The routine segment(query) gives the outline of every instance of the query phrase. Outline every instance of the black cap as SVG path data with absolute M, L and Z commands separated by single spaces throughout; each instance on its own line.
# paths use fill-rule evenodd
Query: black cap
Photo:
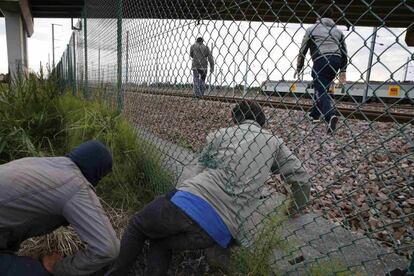
M 80 145 L 74 149 L 68 154 L 66 156 L 70 158 L 79 168 L 87 180 L 94 186 L 96 186 L 100 180 L 112 170 L 113 161 L 112 156 L 108 149 L 105 145 L 98 141 L 90 140 Z

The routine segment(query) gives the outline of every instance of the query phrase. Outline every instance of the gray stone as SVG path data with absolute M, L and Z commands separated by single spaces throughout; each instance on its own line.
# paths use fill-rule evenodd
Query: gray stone
M 276 267 L 285 275 L 304 275 L 310 265 L 321 262 L 336 262 L 353 272 L 369 275 L 382 275 L 395 268 L 404 268 L 408 266 L 408 262 L 405 257 L 397 255 L 390 249 L 380 245 L 377 241 L 360 234 L 354 233 L 314 213 L 309 213 L 293 219 L 289 219 L 283 229 L 283 236 L 293 249 L 288 253 L 276 249 L 272 260 Z M 160 151 L 164 154 L 163 165 L 177 176 L 176 181 L 181 181 L 195 175 L 195 166 L 197 159 L 197 155 L 189 150 L 165 140 L 161 139 L 150 133 L 137 129 L 138 134 L 143 138 L 155 144 Z M 270 189 L 260 191 L 263 196 L 267 196 L 268 200 L 249 221 L 252 227 L 262 220 L 262 215 L 273 210 L 285 201 L 285 197 L 274 192 Z M 229 258 L 223 258 L 223 251 L 209 250 L 207 256 L 217 266 L 220 259 L 225 261 L 221 265 L 226 266 Z M 290 261 L 303 256 L 304 261 L 292 265 Z

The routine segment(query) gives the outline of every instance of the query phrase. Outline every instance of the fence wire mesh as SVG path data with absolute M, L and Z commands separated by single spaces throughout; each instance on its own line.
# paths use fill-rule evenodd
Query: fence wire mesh
M 300 192 L 308 198 L 305 208 L 298 211 L 282 225 L 279 235 L 289 243 L 288 250 L 275 250 L 267 259 L 275 273 L 306 274 L 315 265 L 327 262 L 336 262 L 334 272 L 346 272 L 367 275 L 382 275 L 393 268 L 407 266 L 413 249 L 414 225 L 414 141 L 414 88 L 413 50 L 406 44 L 413 29 L 414 9 L 411 1 L 324 1 L 325 7 L 320 11 L 320 2 L 303 0 L 293 1 L 125 1 L 94 0 L 86 2 L 83 14 L 57 67 L 62 83 L 87 98 L 99 96 L 116 106 L 137 128 L 137 133 L 157 146 L 163 154 L 163 164 L 174 173 L 176 186 L 195 174 L 199 165 L 224 173 L 226 192 L 234 209 L 228 208 L 238 227 L 236 236 L 241 244 L 248 247 L 255 243 L 264 224 L 286 202 L 297 203 L 292 194 Z M 245 123 L 235 126 L 229 115 L 235 104 L 245 99 L 260 104 L 266 116 L 264 128 L 245 129 Z M 310 195 L 303 181 L 294 179 L 303 169 L 309 174 Z M 271 137 L 277 137 L 285 141 L 272 148 Z M 286 169 L 289 160 L 300 160 L 291 170 Z M 269 162 L 275 162 L 278 168 L 270 171 Z M 204 42 L 195 42 L 200 36 Z M 334 130 L 333 122 L 339 119 Z

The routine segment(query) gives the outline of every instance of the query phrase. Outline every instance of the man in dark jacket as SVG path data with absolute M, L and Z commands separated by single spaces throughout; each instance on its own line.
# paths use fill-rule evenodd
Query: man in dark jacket
M 112 157 L 109 151 L 102 143 L 95 141 L 89 141 L 80 145 L 64 157 L 32 157 L 15 160 L 0 166 L 0 267 L 1 275 L 47 275 L 51 273 L 58 275 L 88 275 L 101 269 L 115 259 L 119 252 L 119 242 L 94 190 L 100 179 L 110 172 L 112 168 Z M 60 227 L 68 224 L 72 226 L 87 247 L 73 255 L 63 258 L 58 255 L 47 256 L 42 259 L 43 268 L 36 260 L 13 255 L 19 248 L 21 243 L 29 238 L 47 234 Z
M 340 82 L 344 84 L 346 81 L 346 69 L 348 60 L 347 55 L 347 51 L 344 34 L 337 28 L 333 19 L 334 12 L 330 6 L 322 6 L 317 12 L 319 18 L 315 24 L 306 30 L 302 43 L 297 61 L 297 67 L 295 75 L 299 76 L 303 68 L 306 54 L 310 48 L 311 56 L 313 61 L 312 76 L 314 80 L 315 97 L 316 102 L 309 115 L 313 122 L 318 122 L 321 114 L 328 124 L 328 133 L 335 131 L 338 119 L 334 105 L 332 107 L 331 99 L 328 94 L 328 90 L 338 71 L 340 71 Z
M 192 59 L 192 67 L 194 83 L 194 92 L 196 97 L 200 97 L 204 95 L 205 87 L 205 82 L 207 74 L 207 68 L 208 62 L 210 65 L 210 73 L 214 72 L 214 60 L 210 50 L 207 46 L 203 44 L 203 38 L 198 37 L 195 44 L 191 46 L 190 51 L 190 56 Z

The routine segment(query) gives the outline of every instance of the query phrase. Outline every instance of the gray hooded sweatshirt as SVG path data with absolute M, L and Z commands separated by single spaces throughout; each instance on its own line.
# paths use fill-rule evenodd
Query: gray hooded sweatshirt
M 304 65 L 304 61 L 308 50 L 310 49 L 311 56 L 313 61 L 328 55 L 335 55 L 341 58 L 341 72 L 347 71 L 346 70 L 348 60 L 347 55 L 347 49 L 344 34 L 336 26 L 334 21 L 329 18 L 322 18 L 313 25 L 307 29 L 302 42 L 297 62 L 297 68 L 300 72 Z
M 282 140 L 266 130 L 261 128 L 259 124 L 251 120 L 245 120 L 242 124 L 212 132 L 207 137 L 207 144 L 198 160 L 198 174 L 177 185 L 178 190 L 186 191 L 198 196 L 205 200 L 216 210 L 227 226 L 233 237 L 241 243 L 246 245 L 250 243 L 254 234 L 248 231 L 247 222 L 265 201 L 261 196 L 260 190 L 264 188 L 266 182 L 269 178 L 270 173 L 280 174 L 285 181 L 291 185 L 294 202 L 297 208 L 301 208 L 305 206 L 309 198 L 310 189 L 309 176 L 303 165 L 285 145 Z
M 18 159 L 0 166 L 0 252 L 16 252 L 23 241 L 29 238 L 49 233 L 61 226 L 70 224 L 87 247 L 71 256 L 66 257 L 54 266 L 54 275 L 88 275 L 102 268 L 110 263 L 119 255 L 119 241 L 101 205 L 92 185 L 85 177 L 77 165 L 68 157 L 35 158 Z
M 202 43 L 196 42 L 195 44 L 191 46 L 190 51 L 190 56 L 192 59 L 192 69 L 198 69 L 207 70 L 207 64 L 208 66 L 207 60 L 210 64 L 210 67 L 211 71 L 214 71 L 214 60 L 211 53 L 210 49 L 205 45 Z

